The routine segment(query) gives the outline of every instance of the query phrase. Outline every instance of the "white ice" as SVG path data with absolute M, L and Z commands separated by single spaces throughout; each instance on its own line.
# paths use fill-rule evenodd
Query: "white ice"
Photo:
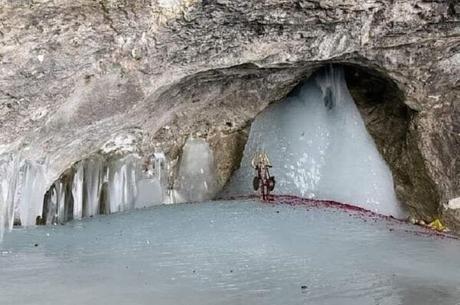
M 378 152 L 372 138 L 368 133 L 358 110 L 347 88 L 342 69 L 330 68 L 305 82 L 296 93 L 282 102 L 273 105 L 257 117 L 252 126 L 240 168 L 235 174 L 225 193 L 233 195 L 249 194 L 253 192 L 251 184 L 253 173 L 250 163 L 252 157 L 257 150 L 266 150 L 273 165 L 272 173 L 277 179 L 276 193 L 296 195 L 304 197 L 334 200 L 355 205 L 379 213 L 396 217 L 405 217 L 405 213 L 398 202 L 394 190 L 392 175 L 387 165 Z
M 15 220 L 23 225 L 34 225 L 36 216 L 42 213 L 43 197 L 47 187 L 46 184 L 44 171 L 45 165 L 39 162 L 24 160 L 17 155 L 9 154 L 0 155 L 0 240 L 5 228 L 11 229 Z
M 113 213 L 128 210 L 134 208 L 134 201 L 137 195 L 138 162 L 139 159 L 131 155 L 129 155 L 121 159 L 118 159 L 109 163 L 107 177 L 108 175 L 108 200 L 110 209 L 110 213 Z
M 179 167 L 178 176 L 175 187 L 176 192 L 175 197 L 175 202 L 197 202 L 212 199 L 215 195 L 217 191 L 216 176 L 213 154 L 208 143 L 204 140 L 199 138 L 189 138 L 184 146 Z

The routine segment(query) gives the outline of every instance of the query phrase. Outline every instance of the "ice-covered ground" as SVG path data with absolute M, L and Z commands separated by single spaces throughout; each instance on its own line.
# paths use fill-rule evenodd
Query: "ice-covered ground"
M 382 214 L 402 218 L 407 216 L 396 197 L 391 173 L 386 163 L 380 155 L 372 138 L 368 133 L 362 118 L 348 90 L 342 69 L 331 67 L 318 73 L 303 83 L 301 87 L 284 101 L 271 106 L 257 117 L 252 125 L 248 141 L 246 145 L 240 169 L 235 173 L 224 194 L 231 195 L 251 194 L 253 190 L 250 182 L 254 173 L 250 165 L 252 158 L 257 151 L 263 150 L 267 152 L 273 165 L 272 173 L 278 182 L 274 192 L 281 194 L 288 194 L 311 198 L 326 199 L 349 203 Z
M 243 202 L 235 201 L 169 205 L 70 222 L 63 226 L 30 227 L 25 229 L 14 229 L 0 245 L 0 305 L 59 304 L 111 305 L 172 304 L 176 305 L 235 304 L 361 304 L 454 305 L 460 303 L 460 240 L 414 234 L 416 227 L 393 221 L 352 216 L 346 211 L 313 207 L 263 204 L 247 200 Z

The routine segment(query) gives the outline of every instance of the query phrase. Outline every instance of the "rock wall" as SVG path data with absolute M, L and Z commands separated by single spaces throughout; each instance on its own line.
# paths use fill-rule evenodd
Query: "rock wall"
M 460 148 L 460 52 L 460 7 L 455 1 L 375 0 L 306 1 L 267 0 L 263 1 L 223 0 L 136 0 L 22 1 L 0 0 L 0 153 L 20 152 L 23 159 L 45 160 L 48 165 L 47 183 L 51 184 L 72 163 L 92 154 L 120 133 L 137 133 L 141 151 L 148 153 L 161 149 L 173 160 L 179 158 L 185 139 L 190 135 L 206 138 L 214 150 L 219 172 L 219 183 L 223 186 L 238 163 L 247 128 L 254 117 L 270 103 L 281 100 L 297 84 L 323 65 L 331 63 L 346 64 L 379 76 L 390 82 L 398 94 L 385 99 L 376 110 L 382 121 L 389 113 L 404 111 L 403 120 L 390 120 L 396 124 L 368 124 L 368 128 L 393 171 L 398 194 L 416 217 L 429 218 L 438 216 L 442 206 L 460 195 L 460 176 L 458 152 Z M 446 218 L 452 225 L 460 221 L 454 210 L 446 209 Z M 371 108 L 366 101 L 360 109 L 368 123 L 373 115 L 365 116 Z M 387 152 L 393 140 L 397 142 L 391 153 Z M 392 136 L 388 129 L 394 128 L 396 136 Z

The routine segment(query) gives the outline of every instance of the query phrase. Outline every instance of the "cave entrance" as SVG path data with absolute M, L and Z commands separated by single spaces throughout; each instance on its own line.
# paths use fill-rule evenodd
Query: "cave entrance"
M 282 101 L 271 105 L 256 117 L 251 127 L 250 134 L 243 153 L 242 166 L 235 173 L 225 191 L 237 195 L 252 193 L 252 170 L 249 166 L 252 156 L 261 149 L 269 154 L 274 167 L 272 171 L 277 177 L 277 193 L 320 199 L 334 200 L 355 205 L 378 213 L 401 218 L 406 216 L 405 208 L 400 204 L 395 191 L 395 179 L 404 179 L 404 174 L 397 171 L 397 176 L 392 170 L 400 168 L 395 158 L 403 152 L 405 136 L 408 130 L 410 111 L 403 103 L 403 95 L 395 83 L 377 72 L 373 73 L 358 67 L 349 65 L 333 65 L 321 68 L 305 81 L 300 84 Z

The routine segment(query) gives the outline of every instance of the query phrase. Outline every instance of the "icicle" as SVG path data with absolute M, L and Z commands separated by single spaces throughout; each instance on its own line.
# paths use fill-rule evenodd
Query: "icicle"
M 84 166 L 81 164 L 77 164 L 76 170 L 74 176 L 72 184 L 73 206 L 73 215 L 74 219 L 81 219 L 83 215 L 83 196 L 84 170 Z
M 5 229 L 10 229 L 13 227 L 15 206 L 14 196 L 16 192 L 16 187 L 18 178 L 19 164 L 18 158 L 15 157 L 11 154 L 4 154 L 0 156 L 0 240 L 2 239 Z
M 43 164 L 27 160 L 22 163 L 20 170 L 20 177 L 18 181 L 17 191 L 15 195 L 17 200 L 15 200 L 18 208 L 19 217 L 22 225 L 26 226 L 35 225 L 38 216 L 42 215 L 43 203 L 43 197 L 46 191 L 47 185 L 46 187 L 45 170 Z
M 15 222 L 25 226 L 35 224 L 36 218 L 42 214 L 43 202 L 43 197 L 46 191 L 45 178 L 45 165 L 41 162 L 23 160 L 17 155 L 8 154 L 0 156 L 0 219 L 2 231 L 6 228 L 10 230 Z
M 168 169 L 165 156 L 161 152 L 153 155 L 152 164 L 153 168 L 150 175 L 142 174 L 140 158 L 137 154 L 132 154 L 122 157 L 105 157 L 97 154 L 76 163 L 59 177 L 48 189 L 46 188 L 45 167 L 42 163 L 23 160 L 12 154 L 0 155 L 0 238 L 5 228 L 12 228 L 15 221 L 24 225 L 63 223 L 72 219 L 79 219 L 103 213 L 112 213 L 149 205 L 163 203 L 166 199 Z
M 135 199 L 137 195 L 137 180 L 140 161 L 139 157 L 133 155 L 129 155 L 120 159 L 112 160 L 108 164 L 108 179 L 107 183 L 108 193 L 108 200 L 111 213 L 128 210 L 135 207 Z
M 82 161 L 82 165 L 84 169 L 84 194 L 83 217 L 87 217 L 97 215 L 99 212 L 99 208 L 101 191 L 101 187 L 103 182 L 104 174 L 104 162 L 103 157 L 95 156 Z
M 63 223 L 69 220 L 67 218 L 66 203 L 66 198 L 67 200 L 66 193 L 66 186 L 63 181 L 59 181 L 54 184 L 56 190 L 57 196 L 57 218 L 59 222 L 59 223 Z

